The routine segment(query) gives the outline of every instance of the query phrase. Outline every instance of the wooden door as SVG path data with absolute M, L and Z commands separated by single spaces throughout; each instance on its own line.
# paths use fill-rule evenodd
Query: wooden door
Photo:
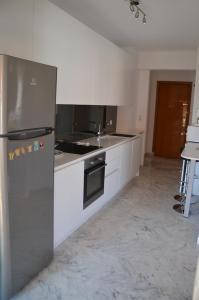
M 157 91 L 156 112 L 155 119 L 154 138 L 153 149 L 155 156 L 159 156 L 169 158 L 179 158 L 183 147 L 184 147 L 186 136 L 186 130 L 188 125 L 189 119 L 191 97 L 192 87 L 192 83 L 188 82 L 158 82 L 157 87 Z

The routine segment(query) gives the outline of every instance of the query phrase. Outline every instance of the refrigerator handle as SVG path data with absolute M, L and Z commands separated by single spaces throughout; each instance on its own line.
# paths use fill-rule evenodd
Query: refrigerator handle
M 36 138 L 47 135 L 51 134 L 54 130 L 53 128 L 47 127 L 48 128 L 44 128 L 34 129 L 26 130 L 15 132 L 9 133 L 5 136 L 9 139 L 7 140 L 24 140 L 29 139 Z

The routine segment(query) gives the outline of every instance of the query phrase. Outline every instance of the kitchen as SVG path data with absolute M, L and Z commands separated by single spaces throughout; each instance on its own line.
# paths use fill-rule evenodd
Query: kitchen
M 164 45 L 161 51 L 153 39 L 155 50 L 151 50 L 150 39 L 143 39 L 148 45 L 141 44 L 140 49 L 148 49 L 138 51 L 133 47 L 117 47 L 106 34 L 98 33 L 93 24 L 87 26 L 88 14 L 85 22 L 81 19 L 71 1 L 67 1 L 69 6 L 64 7 L 64 1 L 18 0 L 20 1 L 1 1 L 0 24 L 1 53 L 57 67 L 57 84 L 56 103 L 65 107 L 68 112 L 75 105 L 76 115 L 82 114 L 77 111 L 79 106 L 100 107 L 106 112 L 110 108 L 117 107 L 117 123 L 113 112 L 114 118 L 108 120 L 109 126 L 115 125 L 107 134 L 101 136 L 104 120 L 98 122 L 96 116 L 84 131 L 93 131 L 93 126 L 99 136 L 78 139 L 80 144 L 74 147 L 81 148 L 93 146 L 100 148 L 94 151 L 80 156 L 72 153 L 55 155 L 55 201 L 55 236 L 54 245 L 57 246 L 69 237 L 66 241 L 68 251 L 72 250 L 68 244 L 73 235 L 68 236 L 90 218 L 91 225 L 97 232 L 95 237 L 90 233 L 94 240 L 101 229 L 96 228 L 93 217 L 95 213 L 99 212 L 102 219 L 106 218 L 106 205 L 114 206 L 117 201 L 109 201 L 119 197 L 118 191 L 122 193 L 126 207 L 131 208 L 131 203 L 127 201 L 130 195 L 122 190 L 133 177 L 135 182 L 130 193 L 133 199 L 135 192 L 141 205 L 134 198 L 134 206 L 135 210 L 133 224 L 136 228 L 135 220 L 139 221 L 139 211 L 143 200 L 145 208 L 149 208 L 148 215 L 143 213 L 145 221 L 151 215 L 155 219 L 149 202 L 145 201 L 147 195 L 150 196 L 150 190 L 162 184 L 157 181 L 160 175 L 158 170 L 154 170 L 153 184 L 148 182 L 150 175 L 147 176 L 148 169 L 144 169 L 139 179 L 140 165 L 144 165 L 145 146 L 147 138 L 150 83 L 151 74 L 152 70 L 162 70 L 196 72 L 196 83 L 198 83 L 198 57 L 197 44 L 190 43 L 190 47 L 178 44 L 174 36 L 172 42 L 159 40 Z M 83 200 L 84 180 L 85 167 L 84 161 L 106 151 L 104 194 L 86 208 L 82 210 Z M 111 299 L 128 299 L 129 294 L 110 286 L 111 295 L 107 289 L 103 290 L 102 282 L 98 288 L 96 280 L 96 299 Z M 124 14 L 134 29 L 134 36 L 149 28 L 147 24 L 141 24 L 130 15 L 128 4 L 124 1 L 116 1 L 123 6 L 117 13 Z M 158 287 L 154 283 L 148 295 L 143 296 L 140 291 L 145 278 L 141 270 L 142 278 L 138 280 L 140 289 L 137 293 L 130 295 L 136 299 L 157 299 L 165 296 L 159 291 L 152 293 Z M 165 175 L 171 187 L 172 195 L 177 192 L 177 186 L 179 167 L 174 161 L 168 161 L 168 165 L 172 167 L 170 180 L 166 170 Z M 171 223 L 190 232 L 191 237 L 196 233 L 183 221 L 181 216 L 172 211 Z M 198 85 L 196 84 L 192 104 L 191 124 L 196 124 L 198 104 Z M 194 275 L 193 262 L 196 255 L 194 246 L 190 250 L 194 259 L 190 261 L 190 265 L 185 267 L 192 270 L 191 278 L 186 281 L 190 291 Z M 45 296 L 45 287 L 41 294 L 32 294 L 34 289 L 21 297 L 40 299 L 51 296 Z M 59 296 L 65 299 L 80 299 L 79 293 L 68 296 L 65 291 Z M 179 283 L 180 279 L 176 279 L 182 290 L 181 298 L 190 296 Z M 113 132 L 130 135 L 135 135 L 135 137 L 112 136 Z M 150 226 L 146 225 L 144 220 L 144 234 L 150 233 Z M 64 194 L 70 194 L 71 203 L 64 201 Z M 131 292 L 130 283 L 125 287 L 129 292 L 136 293 L 136 278 L 135 280 L 135 290 Z M 62 252 L 67 257 L 67 249 L 57 248 L 58 253 Z M 171 208 L 174 201 L 163 196 Z M 158 201 L 154 207 L 154 213 L 161 205 Z M 183 274 L 182 283 L 187 279 L 187 273 Z M 117 224 L 112 227 L 105 227 L 104 234 Z M 94 295 L 90 294 L 84 298 L 92 299 Z M 117 211 L 113 219 L 117 217 L 122 222 Z M 154 13 L 146 6 L 150 16 Z M 150 169 L 150 156 L 146 161 Z M 104 6 L 112 7 L 113 1 Z M 103 256 L 96 256 L 96 261 L 101 257 L 104 264 Z M 145 184 L 140 182 L 144 175 Z M 164 207 L 165 217 L 169 215 Z M 42 287 L 37 283 L 36 290 Z M 55 292 L 59 283 L 53 287 Z M 119 268 L 117 261 L 112 262 Z M 121 202 L 121 211 L 125 210 Z M 114 245 L 113 253 L 118 248 Z M 167 229 L 170 224 L 165 221 Z M 142 247 L 137 249 L 137 253 L 141 251 Z M 85 253 L 80 251 L 78 257 Z M 112 18 L 114 13 L 109 9 Z M 63 287 L 57 290 L 58 295 Z M 85 12 L 82 5 L 80 11 Z M 86 233 L 82 233 L 86 241 Z M 172 177 L 176 184 L 171 183 Z M 126 256 L 130 255 L 123 249 Z M 198 10 L 193 8 L 193 14 Z M 140 41 L 135 39 L 135 45 Z M 157 230 L 163 230 L 160 225 Z M 175 236 L 181 246 L 181 241 Z M 187 242 L 192 244 L 192 238 Z M 99 211 L 102 207 L 103 215 Z M 121 272 L 127 276 L 122 268 Z M 32 86 L 36 85 L 33 79 Z M 127 239 L 124 244 L 130 243 Z M 66 209 L 68 214 L 63 214 Z M 139 253 L 134 256 L 139 258 Z M 88 288 L 88 293 L 93 290 Z M 169 47 L 164 46 L 168 42 Z M 97 275 L 92 273 L 93 278 Z M 110 260 L 114 257 L 108 256 Z M 197 238 L 193 239 L 196 243 Z
M 117 107 L 99 106 L 57 105 L 56 125 L 56 145 L 55 149 L 59 151 L 55 157 L 55 177 L 54 236 L 55 248 L 62 243 L 69 235 L 116 195 L 130 181 L 134 178 L 139 175 L 139 170 L 141 163 L 141 154 L 142 132 L 134 132 L 134 134 L 114 133 L 116 131 Z M 76 182 L 75 190 L 71 182 Z M 104 134 L 100 131 L 100 127 L 104 129 Z M 70 203 L 68 197 L 66 195 L 70 195 Z

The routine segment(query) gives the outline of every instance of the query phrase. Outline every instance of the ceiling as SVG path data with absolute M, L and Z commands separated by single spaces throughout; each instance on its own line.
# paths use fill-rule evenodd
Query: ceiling
M 147 24 L 142 24 L 141 20 L 135 19 L 129 9 L 128 0 L 50 0 L 50 1 L 66 11 L 71 15 L 97 32 L 121 47 L 134 47 L 138 49 L 149 50 L 157 50 L 166 49 L 164 50 L 195 49 L 199 44 L 199 0 L 141 0 L 141 7 L 147 15 Z

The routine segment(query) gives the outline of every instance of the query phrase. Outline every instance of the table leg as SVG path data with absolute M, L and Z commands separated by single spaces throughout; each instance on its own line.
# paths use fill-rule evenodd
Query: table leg
M 188 217 L 189 215 L 190 206 L 192 194 L 193 184 L 194 180 L 195 168 L 196 162 L 195 160 L 191 160 L 190 164 L 190 168 L 188 176 L 188 184 L 186 197 L 184 211 L 184 217 Z

